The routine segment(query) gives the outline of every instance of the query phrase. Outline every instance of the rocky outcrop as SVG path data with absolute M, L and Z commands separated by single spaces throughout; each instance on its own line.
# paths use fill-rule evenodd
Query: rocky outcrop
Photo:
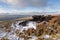
M 60 27 L 59 28 L 60 25 L 57 24 L 60 24 L 60 21 L 57 21 L 60 19 L 59 16 L 49 16 L 51 15 L 47 16 L 42 16 L 44 15 L 40 16 L 35 16 L 37 15 L 33 16 L 33 17 L 32 21 L 36 21 L 36 25 L 37 23 L 35 32 L 33 32 L 32 28 L 31 28 L 27 30 L 27 34 L 31 35 L 32 33 L 32 32 L 38 36 L 44 35 L 45 34 L 49 34 L 49 35 L 53 34 L 60 33 L 59 31 Z M 47 20 L 48 20 L 48 21 L 47 22 Z
M 43 21 L 47 21 L 47 22 L 53 18 L 55 16 L 47 15 L 49 16 L 39 15 L 33 15 L 35 16 L 31 16 L 33 17 L 33 21 L 37 21 L 35 22 L 39 21 L 42 22 Z

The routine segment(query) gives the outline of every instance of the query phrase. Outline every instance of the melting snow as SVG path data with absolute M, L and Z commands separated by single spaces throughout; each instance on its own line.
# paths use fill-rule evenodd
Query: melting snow
M 18 40 L 19 36 L 18 38 L 15 34 L 9 34 L 7 35 L 8 39 L 13 40 Z
M 15 24 L 17 29 L 20 29 L 21 33 L 23 30 L 26 30 L 30 28 L 32 28 L 36 29 L 36 22 L 33 22 L 31 21 L 27 23 L 27 26 L 23 26 L 18 24 L 21 22 L 18 22 Z
M 0 38 L 4 37 L 7 33 L 5 32 L 4 31 L 1 27 L 0 30 Z
M 44 37 L 45 39 L 49 39 L 50 37 L 50 36 L 46 34 Z
M 17 37 L 15 33 L 16 29 L 20 30 L 22 32 L 24 30 L 29 30 L 27 29 L 32 28 L 36 29 L 36 22 L 30 21 L 27 23 L 27 26 L 23 26 L 18 24 L 21 23 L 20 21 L 18 22 L 14 23 L 16 24 L 12 23 L 11 28 L 11 30 L 8 34 L 4 32 L 4 31 L 0 29 L 0 37 L 4 37 L 5 36 L 10 40 L 19 40 L 17 39 L 22 40 L 24 40 L 24 38 L 21 38 Z M 32 40 L 35 40 L 36 37 L 32 37 Z M 3 36 L 3 34 L 4 34 L 4 35 Z
M 21 37 L 20 39 L 19 37 L 19 40 L 23 40 L 25 39 Z
M 33 37 L 28 40 L 36 40 L 38 38 L 35 36 L 31 36 Z

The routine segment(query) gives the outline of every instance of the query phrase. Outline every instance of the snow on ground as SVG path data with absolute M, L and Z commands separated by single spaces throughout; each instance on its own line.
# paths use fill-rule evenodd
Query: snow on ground
M 15 24 L 17 29 L 18 29 L 22 32 L 24 30 L 29 30 L 27 29 L 32 28 L 36 29 L 36 22 L 31 21 L 27 23 L 27 26 L 23 26 L 18 24 L 21 22 L 18 22 Z
M 20 21 L 19 21 L 14 24 L 12 23 L 11 27 L 13 28 L 11 30 L 13 31 L 11 33 L 15 31 L 16 29 L 20 30 L 21 33 L 23 30 L 29 30 L 27 29 L 32 28 L 36 29 L 36 22 L 30 21 L 27 23 L 27 26 L 23 26 L 18 24 L 22 22 Z M 16 39 L 16 40 L 19 38 L 17 37 L 14 35 L 16 34 L 12 35 L 8 34 L 8 37 L 13 39 L 10 40 L 14 39 L 12 40 Z M 36 37 L 34 35 L 31 39 L 31 40 L 35 40 Z M 20 40 L 24 40 L 24 38 L 20 38 L 19 39 Z
M 8 39 L 13 40 L 18 40 L 19 36 L 18 38 L 15 34 L 9 34 L 7 35 Z
M 50 37 L 47 33 L 44 37 L 45 39 L 49 39 Z
M 0 38 L 4 37 L 7 33 L 8 32 L 4 32 L 4 29 L 0 28 Z
M 35 36 L 31 36 L 33 37 L 28 40 L 36 40 L 38 38 Z
M 9 32 L 5 33 L 3 29 L 0 28 L 0 38 L 4 37 L 5 36 L 10 40 L 19 40 L 17 39 L 22 40 L 24 40 L 24 38 L 20 38 L 16 36 L 16 32 L 15 34 L 16 29 L 20 30 L 22 32 L 24 30 L 29 30 L 27 29 L 32 28 L 36 29 L 36 22 L 30 21 L 27 23 L 27 26 L 23 26 L 18 24 L 22 22 L 19 21 L 14 24 L 13 22 L 11 26 L 11 31 L 8 33 Z M 36 37 L 34 35 L 31 40 L 35 40 Z
M 19 40 L 23 40 L 25 39 L 21 37 L 20 39 L 19 37 Z

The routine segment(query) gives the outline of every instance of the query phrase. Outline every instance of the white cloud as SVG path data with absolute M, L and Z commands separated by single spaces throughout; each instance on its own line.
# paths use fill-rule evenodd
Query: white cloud
M 0 8 L 0 13 L 17 13 L 18 11 L 13 9 L 9 10 L 10 9 L 7 10 L 3 8 Z
M 35 12 L 32 10 L 23 10 L 11 9 L 7 9 L 7 10 L 4 8 L 0 8 L 0 14 L 3 13 L 11 13 L 9 14 L 14 13 L 14 14 L 17 13 L 18 14 L 22 12 L 24 13 L 27 12 Z M 37 11 L 36 9 L 35 11 Z
M 2 13 L 5 12 L 3 13 L 7 12 L 7 11 L 0 8 L 0 13 Z

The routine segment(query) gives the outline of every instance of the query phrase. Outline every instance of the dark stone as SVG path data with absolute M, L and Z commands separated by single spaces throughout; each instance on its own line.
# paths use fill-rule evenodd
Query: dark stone
M 26 26 L 26 23 L 27 25 L 28 21 L 22 21 L 24 22 L 19 23 L 19 25 Z

